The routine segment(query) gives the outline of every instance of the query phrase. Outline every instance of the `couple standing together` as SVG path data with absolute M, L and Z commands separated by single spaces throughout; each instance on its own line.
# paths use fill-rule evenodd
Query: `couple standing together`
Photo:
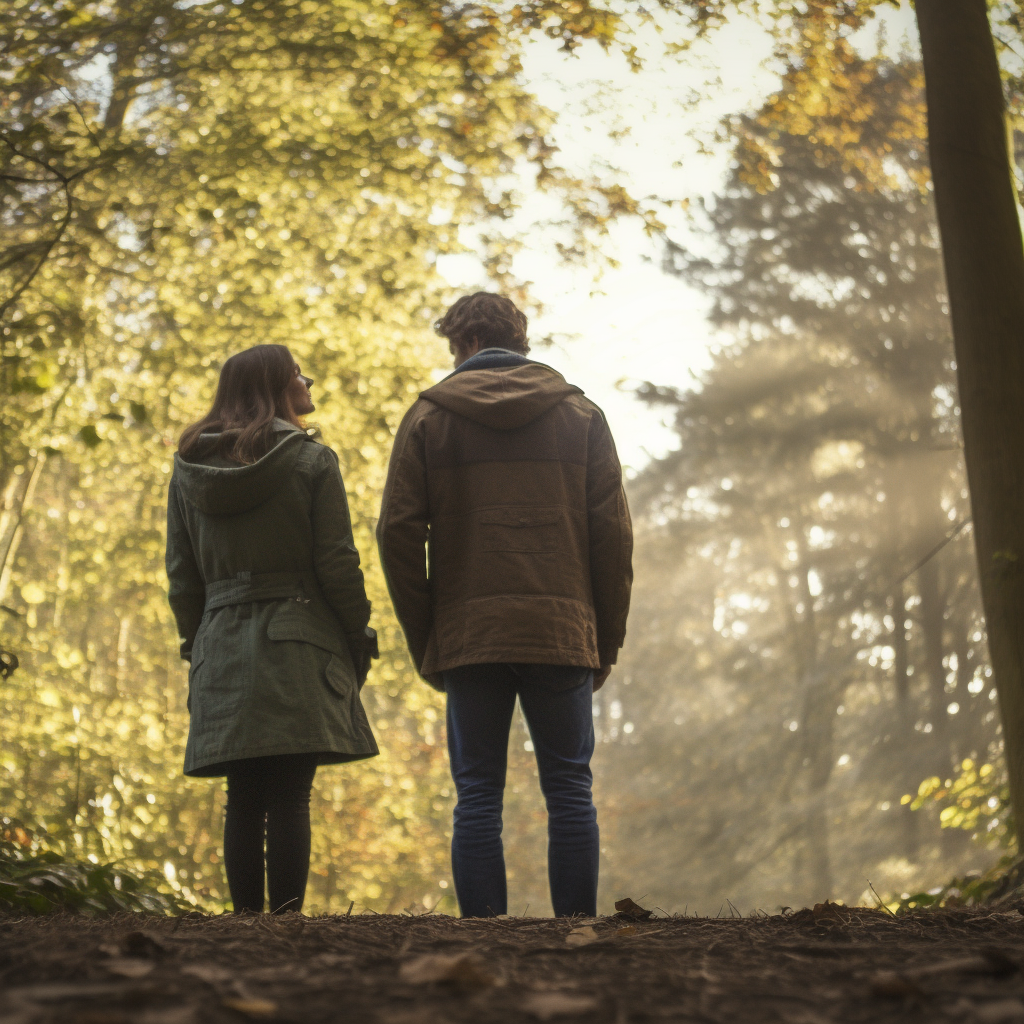
M 595 915 L 600 843 L 589 764 L 594 748 L 591 693 L 604 683 L 623 643 L 631 583 L 631 527 L 613 440 L 601 410 L 553 369 L 527 358 L 526 317 L 508 298 L 480 291 L 458 300 L 434 328 L 449 341 L 456 370 L 413 403 L 396 434 L 377 530 L 381 561 L 413 662 L 428 683 L 446 694 L 448 748 L 457 795 L 452 846 L 453 879 L 462 916 L 504 915 L 507 902 L 501 828 L 509 731 L 517 695 L 532 738 L 549 817 L 549 876 L 554 912 Z M 190 727 L 185 758 L 186 775 L 227 777 L 224 859 L 234 910 L 263 911 L 265 878 L 271 911 L 302 909 L 310 854 L 309 798 L 317 766 L 359 760 L 379 752 L 358 695 L 377 650 L 338 460 L 332 449 L 309 438 L 300 417 L 314 411 L 310 385 L 286 347 L 263 344 L 232 356 L 223 364 L 212 411 L 182 433 L 169 492 L 167 557 L 170 597 L 189 670 Z

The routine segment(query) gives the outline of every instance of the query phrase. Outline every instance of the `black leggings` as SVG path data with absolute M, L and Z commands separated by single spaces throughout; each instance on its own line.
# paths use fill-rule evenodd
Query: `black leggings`
M 301 909 L 307 882 L 310 852 L 310 793 L 318 762 L 317 754 L 293 754 L 241 759 L 230 763 L 227 773 L 227 801 L 224 836 L 225 867 L 234 910 L 262 912 L 264 908 L 264 837 L 266 841 L 266 875 L 271 913 Z

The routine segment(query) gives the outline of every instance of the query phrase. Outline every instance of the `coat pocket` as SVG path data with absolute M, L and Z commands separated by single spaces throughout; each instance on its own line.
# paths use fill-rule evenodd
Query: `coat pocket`
M 325 677 L 328 688 L 339 696 L 347 697 L 351 689 L 355 688 L 355 671 L 347 644 L 343 636 L 333 634 L 327 626 L 301 609 L 286 606 L 275 614 L 268 627 L 267 637 L 276 644 L 294 643 L 302 646 L 295 650 L 295 661 L 304 662 L 303 649 L 316 648 L 330 655 L 326 669 L 323 668 L 322 654 L 314 660 L 320 667 L 316 673 Z
M 559 547 L 561 517 L 555 511 L 545 510 L 508 508 L 487 510 L 481 517 L 481 547 L 482 551 L 536 553 L 557 551 Z
M 339 656 L 333 654 L 328 663 L 325 676 L 328 687 L 336 696 L 347 700 L 352 694 L 353 690 L 357 689 L 354 671 L 350 669 L 350 662 L 346 664 Z

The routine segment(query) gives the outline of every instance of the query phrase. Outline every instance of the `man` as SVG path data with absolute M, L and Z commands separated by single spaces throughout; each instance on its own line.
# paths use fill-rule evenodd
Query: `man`
M 452 848 L 454 885 L 463 917 L 506 914 L 506 879 L 501 836 L 508 739 L 516 695 L 530 730 L 549 816 L 549 876 L 554 912 L 559 916 L 596 914 L 599 838 L 589 762 L 594 748 L 591 693 L 606 680 L 624 639 L 631 583 L 631 527 L 614 443 L 601 410 L 551 368 L 527 359 L 526 316 L 506 297 L 480 292 L 460 298 L 434 326 L 449 341 L 456 371 L 422 394 L 403 419 L 393 449 L 377 533 L 388 586 L 414 662 L 425 680 L 446 693 L 449 754 L 457 793 Z

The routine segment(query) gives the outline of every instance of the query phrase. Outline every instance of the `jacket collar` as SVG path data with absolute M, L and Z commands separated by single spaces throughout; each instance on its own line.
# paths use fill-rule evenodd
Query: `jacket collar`
M 306 433 L 299 427 L 279 417 L 274 417 L 272 424 L 274 432 L 295 432 Z
M 533 362 L 521 354 L 503 348 L 493 347 L 480 350 L 464 362 L 450 374 L 447 379 L 461 372 L 475 370 L 517 366 Z

